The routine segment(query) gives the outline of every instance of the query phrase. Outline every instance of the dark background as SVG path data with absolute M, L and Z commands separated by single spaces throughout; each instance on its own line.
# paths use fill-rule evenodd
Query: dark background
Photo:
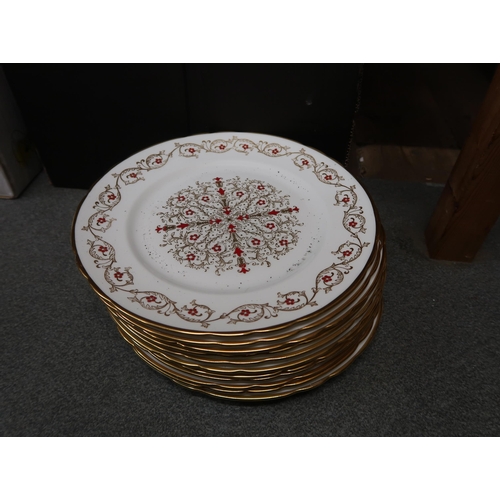
M 445 183 L 469 133 L 495 71 L 497 63 L 467 64 L 352 64 L 3 64 L 4 72 L 53 186 L 87 189 L 108 170 L 134 153 L 157 143 L 194 134 L 228 131 L 261 133 L 285 137 L 322 151 L 346 167 L 356 176 L 439 183 Z
M 347 150 L 357 95 L 359 64 L 4 64 L 3 68 L 19 107 L 53 185 L 59 187 L 88 188 L 112 167 L 134 153 L 157 143 L 194 134 L 226 131 L 267 133 L 285 137 L 321 150 L 343 164 Z

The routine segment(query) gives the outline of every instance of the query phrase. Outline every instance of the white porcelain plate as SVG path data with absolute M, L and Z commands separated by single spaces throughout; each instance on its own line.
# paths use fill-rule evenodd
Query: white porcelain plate
M 289 322 L 316 312 L 343 293 L 363 270 L 371 253 L 376 235 L 375 216 L 368 196 L 345 169 L 319 152 L 283 138 L 247 133 L 218 133 L 184 138 L 155 145 L 118 164 L 93 187 L 83 202 L 75 219 L 74 245 L 85 272 L 100 290 L 121 307 L 148 320 L 181 330 L 224 332 L 228 333 L 262 329 Z

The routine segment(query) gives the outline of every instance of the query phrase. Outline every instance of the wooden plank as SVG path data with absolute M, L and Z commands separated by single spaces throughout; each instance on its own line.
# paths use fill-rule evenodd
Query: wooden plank
M 430 258 L 471 262 L 500 214 L 500 67 L 497 67 L 495 75 L 467 140 L 458 158 L 425 233 Z
M 460 151 L 456 149 L 428 147 L 416 147 L 377 144 L 357 147 L 357 160 L 358 168 L 364 177 L 404 181 L 427 182 L 445 184 L 456 162 Z

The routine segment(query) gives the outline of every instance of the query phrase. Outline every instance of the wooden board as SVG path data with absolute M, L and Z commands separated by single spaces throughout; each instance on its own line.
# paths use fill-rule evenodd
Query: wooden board
M 356 156 L 357 168 L 362 177 L 404 181 L 423 182 L 441 184 L 445 184 L 454 165 L 459 155 L 460 151 L 456 149 L 444 148 L 389 145 L 378 144 L 358 147 Z
M 469 136 L 461 152 L 427 228 L 426 237 L 429 254 L 432 258 L 457 261 L 472 261 L 491 228 L 495 223 L 500 212 L 500 66 L 496 72 Z

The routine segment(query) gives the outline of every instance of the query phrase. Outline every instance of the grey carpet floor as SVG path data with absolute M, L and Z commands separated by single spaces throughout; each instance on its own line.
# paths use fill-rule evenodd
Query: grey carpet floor
M 423 232 L 442 189 L 421 184 L 373 180 L 364 182 L 380 212 L 387 235 L 388 271 L 384 292 L 385 308 L 377 334 L 367 349 L 345 372 L 314 390 L 281 400 L 260 404 L 241 404 L 222 401 L 184 389 L 146 366 L 120 336 L 103 305 L 77 270 L 69 239 L 72 219 L 85 191 L 52 187 L 45 174 L 41 174 L 17 200 L 0 200 L 0 317 L 0 433 L 5 436 L 499 436 L 500 424 L 500 228 L 497 223 L 473 264 L 431 261 L 426 254 Z

